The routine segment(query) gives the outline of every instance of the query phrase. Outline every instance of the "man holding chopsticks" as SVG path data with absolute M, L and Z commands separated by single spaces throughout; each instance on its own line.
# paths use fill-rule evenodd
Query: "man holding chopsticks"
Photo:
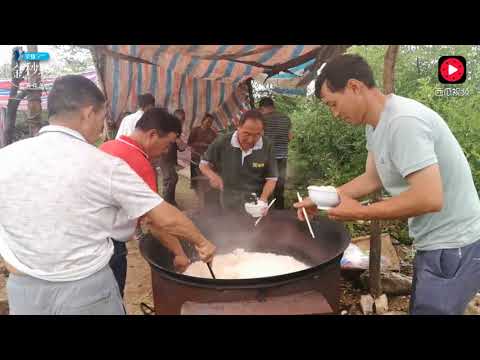
M 410 308 L 410 314 L 436 315 L 463 314 L 468 303 L 480 288 L 480 201 L 474 184 L 470 167 L 460 145 L 442 117 L 430 108 L 414 100 L 392 94 L 385 95 L 376 87 L 372 70 L 365 60 L 357 55 L 349 54 L 336 57 L 325 66 L 316 81 L 316 95 L 328 105 L 334 115 L 353 125 L 365 126 L 368 152 L 365 173 L 337 188 L 341 203 L 328 211 L 329 217 L 335 220 L 384 220 L 408 218 L 410 235 L 414 238 L 414 245 L 416 250 Z M 365 207 L 356 200 L 383 188 L 392 194 L 391 198 Z M 313 201 L 308 198 L 294 205 L 297 209 L 308 208 L 310 213 L 314 206 Z M 299 216 L 302 220 L 306 216 L 299 212 Z
M 224 208 L 230 210 L 243 211 L 243 207 L 248 196 L 254 193 L 259 197 L 259 201 L 264 207 L 263 213 L 266 214 L 268 206 L 268 200 L 275 188 L 278 177 L 278 170 L 270 141 L 263 136 L 264 124 L 264 117 L 259 111 L 249 110 L 242 115 L 236 131 L 219 137 L 209 146 L 200 163 L 200 171 L 209 179 L 211 186 L 222 191 L 221 196 Z

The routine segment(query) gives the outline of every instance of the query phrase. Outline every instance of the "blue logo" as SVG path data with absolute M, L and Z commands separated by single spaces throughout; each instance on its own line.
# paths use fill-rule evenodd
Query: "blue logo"
M 50 57 L 48 52 L 22 52 L 19 60 L 28 62 L 31 61 L 48 61 Z

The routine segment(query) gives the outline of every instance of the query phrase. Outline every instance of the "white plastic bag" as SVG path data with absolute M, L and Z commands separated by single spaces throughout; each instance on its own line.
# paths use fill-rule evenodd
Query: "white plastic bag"
M 343 256 L 341 260 L 341 268 L 348 268 L 369 269 L 369 251 L 364 252 L 356 245 L 351 242 L 344 252 Z M 390 265 L 390 261 L 382 255 L 381 260 L 381 270 L 387 269 Z
M 369 265 L 369 258 L 368 254 L 364 253 L 357 245 L 351 243 L 344 252 L 343 256 L 341 260 L 341 267 L 345 267 L 367 269 Z

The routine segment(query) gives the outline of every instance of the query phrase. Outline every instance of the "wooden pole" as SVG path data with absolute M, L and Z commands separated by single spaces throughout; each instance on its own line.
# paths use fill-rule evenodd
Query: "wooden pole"
M 35 136 L 41 128 L 41 112 L 42 114 L 41 101 L 42 90 L 41 87 L 41 79 L 40 66 L 39 61 L 31 61 L 28 65 L 28 80 L 29 84 L 28 87 L 28 110 L 29 136 Z M 28 52 L 38 52 L 38 45 L 27 45 Z
M 247 81 L 248 91 L 249 95 L 250 105 L 251 109 L 255 109 L 255 103 L 253 94 L 252 79 L 253 78 L 249 78 Z
M 372 220 L 370 228 L 370 243 L 369 266 L 369 282 L 370 292 L 374 300 L 380 296 L 382 291 L 381 286 L 381 226 L 380 221 Z M 378 201 L 379 197 L 379 193 L 378 192 L 373 195 L 373 201 Z
M 26 74 L 23 70 L 23 73 L 20 68 L 20 64 L 15 57 L 14 53 L 21 48 L 14 48 L 12 51 L 11 68 L 12 72 L 11 77 L 11 87 L 9 93 L 9 98 L 7 106 L 6 123 L 4 139 L 4 147 L 14 142 L 15 138 L 15 130 L 17 111 L 21 100 L 26 96 L 26 92 L 23 91 L 19 93 L 19 88 L 20 84 L 23 80 Z
M 81 47 L 89 50 L 92 57 L 101 89 L 103 92 L 106 99 L 107 105 L 107 110 L 106 115 L 104 121 L 104 128 L 103 139 L 106 141 L 111 139 L 115 133 L 117 129 L 115 120 L 112 114 L 112 110 L 110 106 L 110 102 L 107 96 L 105 81 L 105 64 L 106 58 L 104 53 L 99 50 L 103 47 L 100 45 L 84 45 L 79 47 Z
M 382 292 L 381 285 L 381 235 L 382 229 L 380 221 L 375 220 L 371 222 L 370 233 L 370 248 L 369 271 L 369 282 L 370 292 L 373 297 L 376 298 L 380 296 Z M 399 49 L 399 45 L 389 45 L 385 54 L 384 61 L 384 72 L 383 76 L 384 90 L 384 94 L 389 94 L 394 92 L 394 72 L 396 59 Z M 373 194 L 373 202 L 379 201 L 381 195 L 380 191 Z
M 396 60 L 399 50 L 399 45 L 389 45 L 386 52 L 384 60 L 384 72 L 383 76 L 384 80 L 384 93 L 387 94 L 394 93 L 394 82 L 395 78 L 394 75 Z

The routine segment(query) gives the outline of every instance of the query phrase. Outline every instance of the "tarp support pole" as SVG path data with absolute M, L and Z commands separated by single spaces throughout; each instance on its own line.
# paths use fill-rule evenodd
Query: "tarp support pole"
M 248 89 L 249 96 L 250 106 L 251 109 L 255 109 L 255 102 L 253 94 L 252 79 L 253 78 L 250 78 L 246 80 Z

